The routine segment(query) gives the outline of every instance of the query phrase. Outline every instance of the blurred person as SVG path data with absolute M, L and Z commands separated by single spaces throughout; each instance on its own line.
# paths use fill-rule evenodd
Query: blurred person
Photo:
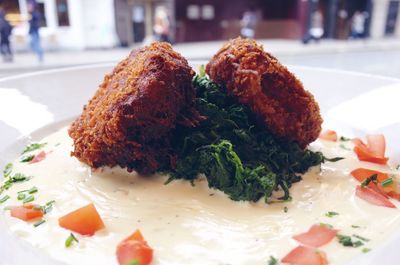
M 5 17 L 5 12 L 1 10 L 0 11 L 0 50 L 3 57 L 3 61 L 6 62 L 12 62 L 13 60 L 13 55 L 11 50 L 9 37 L 10 37 L 12 31 L 12 27 Z
M 170 21 L 168 16 L 167 9 L 163 6 L 158 6 L 155 11 L 154 26 L 153 28 L 156 40 L 159 41 L 167 42 L 171 42 L 169 37 L 170 31 Z
M 42 18 L 41 14 L 40 13 L 37 9 L 37 7 L 36 2 L 32 1 L 28 3 L 28 10 L 31 17 L 29 21 L 29 26 L 30 42 L 30 46 L 31 48 L 37 55 L 39 62 L 43 62 L 43 56 L 44 58 L 43 50 L 41 46 L 39 31 L 40 25 Z
M 351 25 L 351 38 L 357 39 L 360 38 L 364 38 L 365 28 L 366 15 L 359 11 L 356 11 L 353 16 L 352 18 Z
M 308 31 L 303 39 L 303 43 L 306 44 L 310 41 L 314 40 L 318 42 L 322 37 L 324 33 L 323 24 L 323 16 L 321 11 L 320 10 L 316 10 L 316 11 L 312 13 L 310 27 Z
M 258 20 L 257 14 L 253 8 L 252 8 L 249 10 L 244 12 L 243 15 L 241 22 L 241 36 L 245 38 L 254 38 L 255 36 L 255 29 L 257 24 L 257 20 Z

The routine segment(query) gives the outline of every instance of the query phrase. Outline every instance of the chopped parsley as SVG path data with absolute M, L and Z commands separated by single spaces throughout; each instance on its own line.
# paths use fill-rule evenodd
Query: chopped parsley
M 40 206 L 35 206 L 35 209 L 40 210 L 44 213 L 42 214 L 46 214 L 52 211 L 53 207 L 53 206 L 55 202 L 54 200 L 48 202 L 44 205 L 42 206 L 38 205 Z
M 18 193 L 17 198 L 17 200 L 24 200 L 26 198 L 26 194 L 24 193 Z
M 326 213 L 325 216 L 330 218 L 334 216 L 339 215 L 339 213 L 331 211 L 330 211 Z
M 363 188 L 369 185 L 370 182 L 372 182 L 376 184 L 377 182 L 377 174 L 374 174 L 364 180 L 363 182 L 362 180 L 361 187 Z
M 350 236 L 342 235 L 338 234 L 336 237 L 338 238 L 340 244 L 347 247 L 352 247 L 356 248 L 361 246 L 365 244 L 362 241 L 358 240 L 357 241 L 352 239 Z
M 27 155 L 21 156 L 19 161 L 22 163 L 30 162 L 35 156 L 36 155 L 31 154 L 29 155 Z
M 386 179 L 381 182 L 381 186 L 385 187 L 386 186 L 391 185 L 393 182 L 393 178 L 389 178 L 387 179 Z
M 364 237 L 354 234 L 352 236 L 365 242 L 371 241 L 370 240 Z
M 79 243 L 79 241 L 75 236 L 73 233 L 70 233 L 69 237 L 66 239 L 65 243 L 65 247 L 67 247 L 68 248 L 72 246 L 73 242 L 75 242 Z
M 40 220 L 36 222 L 32 225 L 35 227 L 37 227 L 41 225 L 47 221 L 45 220 Z
M 283 210 L 286 214 L 288 211 L 288 207 L 285 206 L 283 209 Z
M 32 143 L 25 147 L 25 148 L 21 154 L 22 155 L 23 155 L 30 152 L 43 148 L 47 143 Z
M 367 253 L 368 252 L 372 250 L 369 248 L 363 248 L 362 251 L 363 253 Z
M 349 141 L 352 139 L 342 136 L 338 139 L 341 141 Z
M 275 257 L 271 256 L 270 257 L 268 263 L 268 265 L 278 265 L 278 261 Z
M 6 195 L 1 198 L 0 199 L 0 204 L 4 203 L 5 202 L 9 199 L 10 199 L 10 196 L 8 195 Z
M 23 202 L 24 204 L 34 201 L 35 199 L 33 195 L 30 195 L 28 196 L 23 199 Z
M 6 163 L 5 169 L 4 167 L 3 174 L 4 178 L 5 178 L 9 177 L 11 173 L 13 168 L 13 164 L 12 163 L 8 163 L 7 165 Z
M 352 228 L 360 228 L 360 226 L 356 225 L 351 225 Z
M 27 181 L 31 179 L 32 178 L 31 176 L 27 176 L 21 173 L 15 173 L 13 176 L 9 175 L 8 176 L 6 179 L 6 180 L 2 186 L 0 186 L 0 194 L 5 190 L 7 190 L 15 183 Z

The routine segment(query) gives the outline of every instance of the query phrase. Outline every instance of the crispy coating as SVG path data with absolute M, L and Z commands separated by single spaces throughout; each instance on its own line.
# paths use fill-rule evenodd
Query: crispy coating
M 145 174 L 154 172 L 164 167 L 174 163 L 174 155 L 171 151 L 169 140 L 171 131 L 178 123 L 187 126 L 195 126 L 198 121 L 197 113 L 194 107 L 195 92 L 192 86 L 193 71 L 184 58 L 173 50 L 168 43 L 154 43 L 147 47 L 134 51 L 114 68 L 111 74 L 106 75 L 94 96 L 84 108 L 82 113 L 72 124 L 69 129 L 69 134 L 74 142 L 74 149 L 72 155 L 94 168 L 102 166 L 119 166 Z
M 225 44 L 213 57 L 206 67 L 206 71 L 212 80 L 226 88 L 228 93 L 238 98 L 241 103 L 247 105 L 257 116 L 264 125 L 276 136 L 282 139 L 296 141 L 303 148 L 313 141 L 317 138 L 321 130 L 322 119 L 319 111 L 319 107 L 312 94 L 305 90 L 301 82 L 285 67 L 281 65 L 275 57 L 264 51 L 262 46 L 258 45 L 254 40 L 237 38 Z

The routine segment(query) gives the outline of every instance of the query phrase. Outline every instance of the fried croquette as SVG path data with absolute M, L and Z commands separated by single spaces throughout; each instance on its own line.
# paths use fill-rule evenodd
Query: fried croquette
M 188 127 L 195 126 L 199 120 L 198 114 L 194 107 L 195 92 L 192 83 L 194 72 L 183 57 L 172 49 L 171 45 L 166 43 L 154 43 L 149 46 L 132 52 L 129 56 L 118 64 L 110 74 L 106 75 L 94 96 L 84 108 L 82 114 L 72 124 L 69 129 L 69 134 L 74 142 L 74 149 L 72 155 L 94 168 L 105 166 L 112 167 L 118 165 L 129 170 L 134 170 L 144 174 L 152 173 L 164 167 L 168 167 L 174 163 L 175 157 L 171 150 L 169 141 L 171 132 L 178 123 Z
M 206 67 L 206 71 L 212 80 L 221 85 L 226 89 L 228 93 L 238 98 L 239 102 L 248 106 L 255 114 L 260 119 L 261 123 L 277 137 L 282 139 L 296 142 L 303 148 L 316 139 L 321 131 L 321 127 L 322 119 L 320 114 L 319 107 L 312 94 L 305 90 L 302 84 L 287 68 L 280 64 L 276 58 L 264 51 L 262 46 L 258 45 L 254 40 L 244 39 L 239 37 L 228 42 L 216 53 Z

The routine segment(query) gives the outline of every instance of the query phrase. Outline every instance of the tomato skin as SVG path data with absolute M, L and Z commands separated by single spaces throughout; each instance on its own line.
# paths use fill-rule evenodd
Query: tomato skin
M 328 263 L 326 255 L 323 251 L 308 247 L 304 246 L 298 246 L 290 252 L 281 260 L 283 264 L 292 265 L 327 265 Z
M 105 226 L 93 203 L 78 209 L 60 218 L 59 219 L 59 225 L 64 228 L 78 233 L 82 235 L 86 235 L 91 236 L 96 232 L 104 228 Z
M 26 204 L 22 206 L 17 206 L 11 207 L 11 216 L 15 218 L 17 218 L 24 221 L 30 221 L 35 219 L 42 218 L 44 215 L 44 213 L 40 210 L 34 208 L 34 205 L 30 204 Z
M 367 140 L 368 144 L 365 144 L 360 138 L 355 138 L 351 141 L 355 144 L 354 149 L 353 149 L 357 156 L 360 161 L 365 161 L 385 165 L 387 164 L 388 158 L 384 156 L 386 147 L 385 144 L 385 139 L 383 135 L 368 135 Z
M 30 164 L 37 163 L 45 159 L 47 154 L 43 151 L 42 151 L 36 155 L 35 156 L 29 163 Z
M 336 237 L 337 232 L 338 231 L 327 227 L 323 225 L 317 224 L 318 225 L 313 225 L 307 232 L 303 233 L 293 236 L 293 240 L 294 239 L 304 245 L 312 247 L 319 247 L 324 245 L 328 243 L 334 238 Z
M 385 155 L 386 147 L 386 143 L 384 135 L 380 134 L 375 134 L 377 135 L 367 135 L 367 145 L 370 151 L 374 154 L 379 157 L 384 157 Z
M 370 187 L 365 187 L 357 186 L 356 191 L 356 196 L 365 201 L 371 204 L 378 205 L 376 206 L 381 206 L 391 208 L 396 208 L 396 206 L 387 198 L 385 196 L 374 190 L 369 188 Z
M 153 256 L 153 249 L 149 247 L 146 241 L 142 240 L 127 240 L 123 241 L 118 245 L 116 255 L 117 255 L 118 263 L 121 265 L 125 265 L 134 260 L 138 260 L 140 265 L 147 265 L 151 263 Z
M 319 139 L 323 139 L 323 140 L 336 142 L 337 140 L 337 133 L 335 131 L 331 130 L 326 130 L 322 132 L 321 132 L 319 136 Z

